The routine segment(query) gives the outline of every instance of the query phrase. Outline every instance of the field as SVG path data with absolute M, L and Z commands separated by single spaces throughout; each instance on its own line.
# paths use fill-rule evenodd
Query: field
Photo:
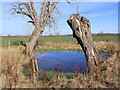
M 28 40 L 28 37 L 19 37 L 15 36 L 7 37 L 3 37 L 0 39 L 1 44 L 0 51 L 2 51 L 2 54 L 0 54 L 1 60 L 2 61 L 1 66 L 2 70 L 1 74 L 2 80 L 5 82 L 2 82 L 2 87 L 5 88 L 49 88 L 53 89 L 58 88 L 112 88 L 117 88 L 119 87 L 118 74 L 119 74 L 118 69 L 118 56 L 120 55 L 120 51 L 118 47 L 119 36 L 115 35 L 96 35 L 98 36 L 93 36 L 93 38 L 95 42 L 96 47 L 98 51 L 109 52 L 109 54 L 111 54 L 110 58 L 107 60 L 101 58 L 99 64 L 99 70 L 97 69 L 93 69 L 91 73 L 86 74 L 76 73 L 70 73 L 50 72 L 43 72 L 39 71 L 38 75 L 37 73 L 37 78 L 35 82 L 33 82 L 31 76 L 31 72 L 29 60 L 29 57 L 23 54 L 24 47 L 21 44 L 20 46 L 20 41 L 23 41 L 25 44 Z M 81 49 L 79 45 L 76 41 L 72 36 L 46 36 L 42 37 L 39 37 L 38 40 L 39 44 L 37 48 L 37 50 L 57 50 L 76 49 Z M 4 48 L 4 47 L 8 47 L 9 48 Z
M 66 42 L 70 43 L 74 43 L 77 41 L 72 37 L 74 36 L 42 36 L 38 38 L 38 42 L 41 42 L 39 43 L 44 42 L 48 42 L 61 43 L 65 43 Z M 20 36 L 22 37 L 18 36 L 7 36 L 9 37 L 5 36 L 6 37 L 2 37 L 2 42 L 1 40 L 0 46 L 8 46 L 10 42 L 10 45 L 20 45 L 20 43 L 18 42 L 23 41 L 24 43 L 27 42 L 29 40 L 28 37 L 24 37 Z M 117 35 L 93 35 L 93 39 L 95 42 L 102 41 L 115 41 L 113 42 L 119 41 L 119 36 Z

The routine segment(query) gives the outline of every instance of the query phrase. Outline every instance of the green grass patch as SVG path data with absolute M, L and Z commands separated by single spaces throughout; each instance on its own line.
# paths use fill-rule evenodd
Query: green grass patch
M 93 35 L 93 40 L 96 41 L 119 41 L 120 36 L 116 35 L 112 36 L 112 35 L 103 36 L 98 35 L 94 36 Z
M 65 73 L 67 72 L 60 72 L 58 73 L 54 71 L 50 71 L 42 72 L 40 70 L 39 75 L 39 79 L 45 79 L 46 77 L 45 76 L 46 74 L 47 78 L 51 79 L 57 76 L 58 74 L 60 78 L 61 77 L 64 77 L 70 79 L 74 78 L 74 73 L 70 72 Z
M 75 38 L 72 37 L 74 36 L 42 36 L 38 38 L 37 41 L 40 42 L 49 42 L 47 41 L 52 42 L 60 43 L 69 42 L 73 43 L 77 42 Z M 11 36 L 7 37 L 0 37 L 0 46 L 4 46 L 2 47 L 6 46 L 5 47 L 9 45 L 9 41 L 10 43 L 10 45 L 20 45 L 20 41 L 23 41 L 24 43 L 28 42 L 29 38 L 27 37 L 21 37 L 23 36 L 19 37 L 14 37 Z M 112 35 L 103 36 L 105 35 L 99 36 L 101 35 L 94 35 L 93 38 L 94 41 L 119 41 L 120 36 L 116 35 L 112 36 Z

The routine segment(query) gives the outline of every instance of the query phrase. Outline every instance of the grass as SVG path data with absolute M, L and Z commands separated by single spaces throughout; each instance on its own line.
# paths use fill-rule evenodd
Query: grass
M 29 39 L 26 37 L 6 37 L 1 39 L 2 41 L 0 44 L 0 46 L 5 47 L 9 45 L 9 41 L 10 43 L 11 47 L 13 45 L 19 45 L 20 43 L 18 42 L 23 41 L 24 43 L 27 42 Z
M 46 43 L 42 43 L 37 46 L 36 51 L 48 51 L 52 50 L 50 51 L 55 50 L 53 51 L 58 50 L 82 50 L 78 44 L 76 43 L 65 42 L 63 43 L 64 42 L 59 43 L 53 42 L 44 42 Z
M 113 42 L 119 41 L 119 38 L 120 36 L 116 36 L 118 35 L 114 36 L 110 35 L 107 36 L 103 35 L 105 36 L 98 35 L 97 36 L 93 36 L 93 40 L 96 41 L 115 41 Z
M 62 43 L 66 43 L 64 42 L 72 43 L 76 43 L 76 39 L 74 38 L 72 37 L 74 36 L 48 36 L 44 37 L 40 37 L 38 38 L 38 42 L 42 43 L 43 42 L 47 42 Z M 25 43 L 30 39 L 27 37 L 5 37 L 1 39 L 3 41 L 0 42 L 0 46 L 8 46 L 9 44 L 8 45 L 9 41 L 11 45 L 19 45 L 20 43 L 18 42 L 23 41 Z M 95 36 L 94 34 L 93 39 L 93 40 L 97 42 L 98 41 L 116 41 L 114 42 L 119 41 L 119 36 L 115 35 L 117 36 L 108 35 L 110 36 L 99 36 L 101 35 Z
M 24 69 L 27 64 L 28 66 L 29 61 L 27 57 L 22 53 L 22 47 L 20 46 L 13 46 L 9 48 L 0 48 L 1 51 L 2 49 L 2 54 L 0 54 L 2 58 L 2 71 L 1 75 L 2 79 L 4 82 L 2 86 L 4 87 L 13 88 L 32 88 L 30 87 L 37 88 L 109 88 L 114 87 L 118 88 L 119 84 L 118 77 L 119 72 L 118 71 L 118 56 L 116 55 L 120 55 L 120 53 L 117 51 L 114 52 L 109 60 L 102 60 L 101 58 L 100 67 L 100 72 L 96 72 L 95 68 L 91 73 L 83 75 L 84 74 L 76 73 L 67 73 L 53 72 L 49 72 L 51 71 L 46 72 L 46 76 L 50 79 L 49 80 L 45 79 L 47 78 L 43 76 L 42 72 L 41 72 L 38 74 L 42 76 L 37 76 L 40 78 L 34 84 L 29 76 L 30 77 L 29 69 Z M 102 49 L 108 47 L 112 45 L 116 45 L 118 43 L 106 42 L 108 43 L 98 42 L 96 44 L 97 48 L 102 48 Z M 23 69 L 27 71 L 25 71 L 23 73 Z M 105 47 L 105 45 L 109 45 L 107 46 Z M 58 75 L 59 77 L 59 78 L 57 77 Z M 44 78 L 41 78 L 42 77 Z
M 1 51 L 2 49 L 2 54 L 0 54 L 2 58 L 2 73 L 1 75 L 4 82 L 2 86 L 5 88 L 5 87 L 12 88 L 16 87 L 19 88 L 25 88 L 23 87 L 30 88 L 30 87 L 37 88 L 81 88 L 105 88 L 118 87 L 118 60 L 117 55 L 119 55 L 117 52 L 118 44 L 116 41 L 118 40 L 116 36 L 112 36 L 106 37 L 108 38 L 112 38 L 110 41 L 104 36 L 95 36 L 93 37 L 94 41 L 98 41 L 99 42 L 95 42 L 95 44 L 98 50 L 101 51 L 106 52 L 110 52 L 111 54 L 111 58 L 108 60 L 101 60 L 100 65 L 100 71 L 99 73 L 94 70 L 92 71 L 94 72 L 85 75 L 78 73 L 69 73 L 53 72 L 49 71 L 45 72 L 46 76 L 50 79 L 48 81 L 44 75 L 44 73 L 40 72 L 38 76 L 38 81 L 34 83 L 33 83 L 31 78 L 30 77 L 30 72 L 27 65 L 29 65 L 29 61 L 28 59 L 22 52 L 24 48 L 22 46 L 18 46 L 20 40 L 24 42 L 24 43 L 28 41 L 28 38 L 26 37 L 8 37 L 2 38 L 1 44 L 2 48 L 0 48 Z M 38 40 L 40 45 L 37 48 L 38 52 L 40 50 L 73 50 L 78 49 L 76 50 L 81 50 L 80 46 L 77 43 L 75 39 L 71 36 L 58 36 L 56 37 L 39 37 Z M 11 47 L 5 47 L 9 45 L 8 43 L 10 39 L 11 45 Z M 109 42 L 102 42 L 108 40 Z M 5 46 L 5 42 L 6 40 L 6 44 Z M 115 42 L 110 42 L 112 41 L 114 41 Z M 59 77 L 59 78 L 57 77 L 58 75 Z
M 57 75 L 60 77 L 64 77 L 68 79 L 73 79 L 73 78 L 75 74 L 71 72 L 65 73 L 67 72 L 61 72 L 51 71 L 47 71 L 45 72 L 39 71 L 39 80 L 42 80 L 44 78 L 44 74 L 48 77 L 46 78 L 52 79 L 53 77 L 57 77 Z
M 82 49 L 72 48 L 74 49 L 68 48 L 64 49 L 66 48 L 39 48 L 35 50 L 37 51 L 35 52 L 46 51 L 55 51 L 68 50 L 80 50 Z
M 5 89 L 6 87 L 10 88 L 13 88 L 17 86 L 20 80 L 19 76 L 20 77 L 24 77 L 22 72 L 21 72 L 23 68 L 22 65 L 25 65 L 23 64 L 28 63 L 28 58 L 21 52 L 19 48 L 11 47 L 9 48 L 0 48 L 1 51 L 2 49 L 1 59 L 2 62 L 1 65 L 2 72 L 1 70 L 2 74 L 1 75 L 4 82 L 3 81 L 2 85 Z M 21 80 L 23 79 L 25 78 L 21 78 Z

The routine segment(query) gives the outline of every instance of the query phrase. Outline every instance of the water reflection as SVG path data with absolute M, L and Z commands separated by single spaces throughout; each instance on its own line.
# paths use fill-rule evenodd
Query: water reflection
M 83 50 L 82 52 L 77 50 L 65 50 L 61 51 L 50 51 L 40 52 L 36 54 L 36 59 L 37 57 L 39 69 L 51 71 L 55 71 L 64 72 L 62 71 L 67 72 L 76 72 L 74 71 L 81 72 L 85 72 L 87 71 L 87 67 L 84 52 L 83 54 Z M 99 55 L 102 57 L 106 58 L 107 59 L 110 57 L 108 56 L 107 56 L 104 54 L 100 53 Z

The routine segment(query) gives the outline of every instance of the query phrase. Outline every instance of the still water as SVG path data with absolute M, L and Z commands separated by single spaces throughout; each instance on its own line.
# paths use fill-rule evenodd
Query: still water
M 39 69 L 41 70 L 50 71 L 54 71 L 59 70 L 61 72 L 75 72 L 73 71 L 86 72 L 87 70 L 87 68 L 85 56 L 83 52 L 84 51 L 72 50 L 65 50 L 61 51 L 48 51 L 36 53 L 36 57 L 38 62 Z M 100 57 L 103 57 L 107 59 L 110 57 L 105 55 L 106 54 L 99 53 Z

